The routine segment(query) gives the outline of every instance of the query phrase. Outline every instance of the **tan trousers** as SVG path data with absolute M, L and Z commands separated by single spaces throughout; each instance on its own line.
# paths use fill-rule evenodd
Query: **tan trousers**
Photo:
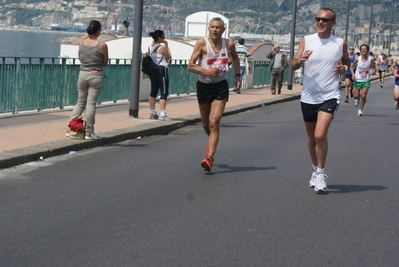
M 79 117 L 83 112 L 86 108 L 86 134 L 90 134 L 94 133 L 94 129 L 96 108 L 96 104 L 102 88 L 103 87 L 104 77 L 102 72 L 97 71 L 93 72 L 87 71 L 80 71 L 78 81 L 78 99 L 77 103 L 72 112 L 71 118 L 75 117 Z

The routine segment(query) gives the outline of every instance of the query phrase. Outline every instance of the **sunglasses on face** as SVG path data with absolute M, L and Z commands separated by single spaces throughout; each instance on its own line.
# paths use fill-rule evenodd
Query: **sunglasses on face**
M 321 21 L 325 23 L 331 21 L 335 21 L 332 19 L 325 18 L 315 17 L 315 21 L 318 22 L 320 22 Z

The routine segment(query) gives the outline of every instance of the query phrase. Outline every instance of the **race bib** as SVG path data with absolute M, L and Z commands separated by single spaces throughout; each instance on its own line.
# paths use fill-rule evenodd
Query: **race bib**
M 361 79 L 365 79 L 368 78 L 369 71 L 367 70 L 359 70 L 359 71 L 358 73 Z
M 219 69 L 219 73 L 218 76 L 223 76 L 227 75 L 228 67 L 228 58 L 224 57 L 220 57 L 222 58 L 211 58 L 207 59 L 206 63 L 208 67 L 208 69 L 215 68 L 215 67 Z

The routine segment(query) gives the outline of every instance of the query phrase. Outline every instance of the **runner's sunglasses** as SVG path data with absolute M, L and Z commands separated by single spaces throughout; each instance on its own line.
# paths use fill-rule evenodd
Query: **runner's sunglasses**
M 315 21 L 318 22 L 320 22 L 321 21 L 325 23 L 331 21 L 335 21 L 332 19 L 325 18 L 315 17 Z

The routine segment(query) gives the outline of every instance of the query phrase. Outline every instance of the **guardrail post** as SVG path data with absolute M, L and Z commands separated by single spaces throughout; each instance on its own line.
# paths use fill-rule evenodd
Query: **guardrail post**
M 66 63 L 67 59 L 66 58 L 62 58 L 61 61 L 62 68 L 62 72 L 64 73 L 62 90 L 60 90 L 61 95 L 60 99 L 61 99 L 60 107 L 58 108 L 63 109 L 65 105 L 64 102 L 65 90 L 66 86 L 68 83 L 68 77 L 67 77 L 69 74 L 67 70 L 67 66 Z
M 42 89 L 46 87 L 44 86 L 45 80 L 45 73 L 44 75 L 45 69 L 44 62 L 44 58 L 39 58 L 39 67 L 41 79 L 40 80 L 40 86 L 41 90 L 40 91 L 39 89 L 41 102 L 38 108 L 38 111 L 42 110 L 42 107 L 45 106 L 46 106 L 46 94 L 45 90 Z
M 21 78 L 21 69 L 20 58 L 18 57 L 15 58 L 16 72 L 16 84 L 17 84 L 14 97 L 14 109 L 13 114 L 17 114 L 18 113 L 19 103 L 19 94 L 22 89 L 21 86 L 22 83 Z

